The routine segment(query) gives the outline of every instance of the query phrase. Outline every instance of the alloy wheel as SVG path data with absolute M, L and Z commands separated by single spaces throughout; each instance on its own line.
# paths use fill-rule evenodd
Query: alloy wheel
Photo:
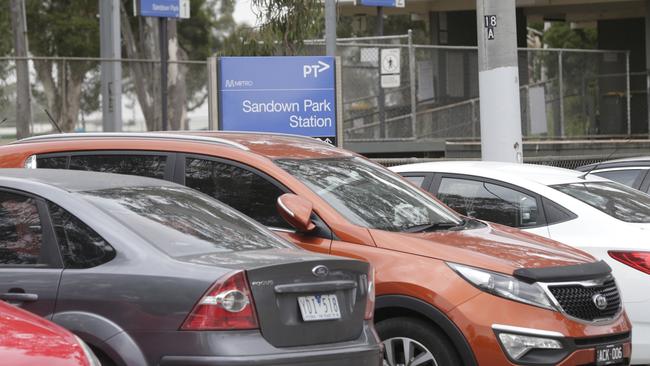
M 384 357 L 383 366 L 439 366 L 434 356 L 426 347 L 416 340 L 404 337 L 394 337 L 383 341 L 384 349 Z

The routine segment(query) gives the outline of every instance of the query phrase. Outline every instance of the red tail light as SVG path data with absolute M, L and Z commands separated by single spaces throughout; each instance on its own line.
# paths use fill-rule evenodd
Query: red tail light
M 198 302 L 181 327 L 182 330 L 234 330 L 255 329 L 259 328 L 254 303 L 245 273 L 243 270 L 226 275 L 217 281 Z
M 608 251 L 609 255 L 616 260 L 625 264 L 635 269 L 650 275 L 650 252 L 616 251 Z
M 375 272 L 373 266 L 369 264 L 368 277 L 367 300 L 366 304 L 364 320 L 371 320 L 374 314 L 375 298 Z

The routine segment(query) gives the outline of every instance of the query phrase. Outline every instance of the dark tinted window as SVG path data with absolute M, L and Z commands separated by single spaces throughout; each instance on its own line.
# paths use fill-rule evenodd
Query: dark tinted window
M 391 231 L 407 231 L 419 226 L 428 226 L 432 224 L 460 224 L 460 219 L 453 213 L 428 195 L 384 168 L 365 159 L 355 158 L 309 159 L 288 159 L 276 160 L 275 163 L 301 181 L 351 222 L 360 226 Z
M 5 192 L 0 192 L 0 264 L 29 265 L 35 265 L 40 263 L 39 258 L 41 251 L 43 237 L 42 232 L 42 228 L 37 205 L 35 200 L 21 195 Z
M 547 224 L 550 225 L 559 223 L 571 220 L 578 217 L 570 211 L 554 202 L 549 200 L 545 198 L 542 198 Z
M 442 178 L 437 197 L 455 210 L 465 215 L 489 221 L 514 227 L 530 227 L 538 225 L 538 209 L 536 199 L 530 195 L 502 186 L 476 180 L 452 178 Z
M 404 178 L 408 181 L 412 183 L 414 185 L 421 188 L 425 178 L 424 176 L 405 176 Z
M 626 222 L 639 223 L 650 223 L 650 196 L 641 192 L 618 183 L 610 182 L 585 182 L 583 183 L 575 183 L 552 186 L 554 188 L 587 204 L 613 217 Z
M 277 248 L 293 248 L 293 246 L 279 238 L 265 228 L 229 207 L 207 196 L 185 187 L 165 187 L 128 187 L 85 192 L 87 199 L 153 245 L 172 256 L 176 257 L 209 253 Z
M 115 251 L 110 245 L 93 230 L 74 216 L 56 204 L 49 203 L 49 209 L 65 268 L 89 268 L 97 266 L 112 260 L 115 256 Z
M 83 170 L 132 175 L 142 176 L 163 179 L 166 165 L 166 157 L 153 155 L 73 155 L 70 159 L 70 165 L 69 169 L 76 170 Z
M 186 178 L 185 185 L 209 195 L 221 201 L 253 218 L 263 224 L 270 227 L 291 228 L 287 222 L 279 216 L 276 207 L 277 198 L 285 193 L 275 185 L 251 171 L 232 165 L 220 162 L 189 157 L 186 161 Z
M 37 168 L 56 169 L 66 169 L 67 161 L 67 157 L 37 157 Z
M 595 172 L 594 174 L 623 184 L 632 187 L 634 187 L 637 180 L 641 174 L 641 173 L 645 173 L 645 170 L 633 169 L 628 169 L 624 170 L 619 170 L 607 171 Z

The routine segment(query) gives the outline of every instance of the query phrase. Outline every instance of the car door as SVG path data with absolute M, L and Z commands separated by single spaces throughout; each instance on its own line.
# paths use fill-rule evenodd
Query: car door
M 549 235 L 540 196 L 523 189 L 506 183 L 473 176 L 450 174 L 439 174 L 435 177 L 430 191 L 451 208 L 464 215 L 525 230 L 540 235 L 548 237 Z
M 277 234 L 300 246 L 310 250 L 329 254 L 332 240 L 332 235 L 330 230 L 317 214 L 313 214 L 312 219 L 317 227 L 315 231 L 308 234 L 297 233 L 279 214 L 276 207 L 278 197 L 290 191 L 279 182 L 261 171 L 241 163 L 230 160 L 200 155 L 179 154 L 177 161 L 182 163 L 182 167 L 176 169 L 175 181 L 209 195 L 247 215 L 266 226 Z
M 39 315 L 51 318 L 55 308 L 58 288 L 62 272 L 62 261 L 57 248 L 54 232 L 48 213 L 46 204 L 43 199 L 23 192 L 0 188 L 0 299 L 16 305 Z

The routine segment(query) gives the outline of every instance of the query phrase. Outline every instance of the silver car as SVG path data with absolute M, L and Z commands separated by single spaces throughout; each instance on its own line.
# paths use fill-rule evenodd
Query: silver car
M 141 177 L 74 171 L 0 169 L 0 298 L 52 320 L 75 333 L 92 347 L 105 365 L 369 365 L 381 365 L 380 347 L 372 325 L 373 277 L 368 263 L 307 252 L 289 244 L 246 216 L 201 193 L 173 183 Z

